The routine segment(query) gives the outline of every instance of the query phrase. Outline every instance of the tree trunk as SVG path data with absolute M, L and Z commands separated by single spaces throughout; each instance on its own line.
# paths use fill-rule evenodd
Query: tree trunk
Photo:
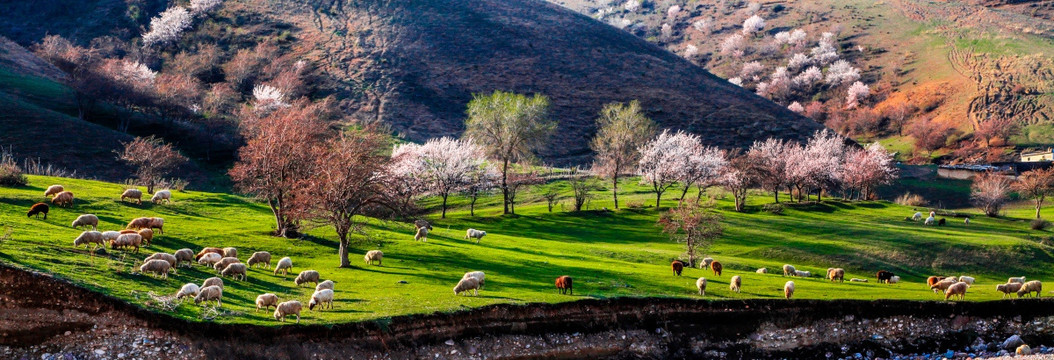
M 691 184 L 689 184 L 685 186 L 682 192 L 682 195 L 680 196 L 679 203 L 683 203 L 683 201 L 686 196 L 686 195 L 690 188 Z
M 774 197 L 775 203 L 779 204 L 779 189 L 777 186 L 774 191 Z
M 617 170 L 614 177 L 613 175 L 613 187 L 612 187 L 614 203 L 614 209 L 617 210 L 619 209 L 618 196 L 617 197 L 618 185 L 618 177 Z
M 445 219 L 445 215 L 447 210 L 447 205 L 448 193 L 444 193 L 442 196 L 442 211 L 441 218 Z
M 1040 219 L 1040 211 L 1044 200 L 1044 196 L 1040 196 L 1036 201 L 1036 219 Z
M 470 204 L 470 216 L 474 217 L 474 206 L 477 200 L 478 196 L 478 195 L 473 194 L 471 197 Z
M 340 268 L 350 268 L 350 262 L 348 256 L 348 250 L 349 244 L 346 233 L 337 233 L 340 238 L 340 242 L 338 253 L 340 260 Z
M 282 216 L 280 207 L 276 206 L 274 200 L 268 200 L 268 204 L 272 211 L 275 218 L 276 223 L 276 227 L 275 236 L 284 236 L 286 224 Z
M 656 208 L 657 210 L 660 206 L 662 192 L 656 191 L 656 196 L 657 194 L 656 201 Z
M 502 171 L 502 181 L 503 203 L 503 214 L 510 214 L 509 194 L 507 181 L 508 175 L 508 168 L 509 162 L 506 158 L 503 162 Z

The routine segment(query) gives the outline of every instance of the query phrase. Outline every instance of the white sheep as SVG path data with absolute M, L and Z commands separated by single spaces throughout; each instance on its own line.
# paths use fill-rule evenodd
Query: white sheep
M 953 297 L 957 295 L 960 301 L 964 300 L 966 292 L 970 285 L 964 282 L 957 282 L 949 287 L 945 293 L 945 299 L 948 300 Z
M 484 272 L 480 271 L 471 271 L 473 272 L 468 272 L 463 275 L 463 279 L 468 278 L 475 278 L 479 283 L 480 288 L 482 289 L 485 285 L 485 276 Z
M 971 218 L 967 217 L 964 220 L 964 225 L 969 225 L 971 220 L 969 219 Z
M 996 290 L 1004 294 L 1002 297 L 1004 298 L 1008 296 L 1012 293 L 1015 293 L 1021 289 L 1023 285 L 1022 283 L 1008 283 L 1006 284 L 1000 284 L 996 285 Z
M 137 189 L 127 189 L 122 193 L 120 201 L 121 199 L 122 203 L 126 198 L 135 200 L 137 204 L 142 204 L 142 191 Z
M 792 276 L 796 275 L 796 270 L 794 266 L 788 264 L 784 264 L 783 267 L 784 275 L 782 276 Z
M 736 293 L 739 293 L 740 291 L 742 280 L 740 276 L 736 275 L 731 278 L 730 283 L 730 290 Z
M 331 280 L 326 280 L 317 284 L 315 290 L 316 292 L 324 289 L 328 289 L 333 290 L 335 287 L 335 283 Z
M 208 286 L 200 288 L 197 296 L 195 298 L 195 304 L 200 304 L 203 302 L 216 301 L 216 306 L 219 307 L 221 306 L 221 302 L 223 289 L 218 286 Z
M 247 261 L 248 266 L 252 267 L 257 264 L 261 264 L 264 265 L 264 268 L 269 268 L 271 260 L 271 254 L 266 251 L 259 251 L 252 254 Z
M 296 300 L 292 300 L 278 304 L 275 311 L 273 316 L 276 320 L 284 322 L 284 318 L 287 316 L 294 315 L 296 316 L 296 322 L 298 325 L 300 318 L 300 313 L 302 308 L 302 304 Z
M 795 276 L 800 277 L 811 277 L 811 272 L 807 271 L 797 270 L 795 272 Z
M 56 195 L 64 191 L 64 187 L 61 185 L 50 185 L 46 190 L 44 196 L 45 197 Z
M 240 277 L 242 281 L 247 280 L 247 266 L 242 263 L 232 263 L 225 268 L 220 274 L 225 277 L 229 276 L 236 280 Z
M 156 279 L 156 275 L 161 275 L 163 279 L 167 279 L 168 272 L 171 270 L 171 266 L 169 262 L 165 260 L 156 259 L 150 260 L 144 263 L 139 269 L 141 273 L 152 273 Z
M 177 265 L 184 264 L 189 267 L 193 264 L 195 255 L 192 249 L 187 248 L 183 248 L 178 250 L 173 254 L 177 260 Z
M 921 212 L 917 212 L 912 216 L 912 220 L 914 221 L 918 221 L 922 220 L 922 218 L 923 214 Z
M 376 261 L 378 266 L 382 266 L 383 252 L 379 250 L 372 250 L 365 253 L 364 260 L 366 264 L 373 265 L 373 262 Z
M 934 225 L 935 223 L 935 218 L 932 216 L 929 217 L 925 219 L 924 225 Z
M 334 291 L 331 289 L 323 289 L 313 293 L 309 302 L 309 310 L 313 310 L 314 306 L 320 306 L 320 310 L 325 309 L 325 305 L 328 304 L 330 309 L 333 309 Z
M 848 281 L 853 282 L 868 282 L 868 280 L 866 279 L 856 278 L 852 278 Z
M 274 270 L 274 275 L 277 275 L 281 271 L 283 275 L 287 275 L 289 270 L 291 270 L 293 265 L 290 257 L 282 257 L 277 264 Z
M 74 196 L 72 192 L 68 191 L 64 191 L 55 195 L 52 199 L 52 203 L 56 205 L 65 207 L 66 205 L 72 206 L 74 201 Z
M 214 269 L 218 272 L 222 272 L 228 265 L 241 262 L 238 259 L 233 257 L 223 257 L 218 262 L 213 265 Z
M 1024 276 L 1020 276 L 1022 277 L 1012 277 L 1008 279 L 1007 283 L 1025 283 L 1026 277 Z
M 237 258 L 237 249 L 233 247 L 226 247 L 222 249 L 223 251 L 223 257 L 228 257 Z
M 421 241 L 426 242 L 429 229 L 428 227 L 420 227 L 422 228 L 418 228 L 416 233 L 414 236 L 414 240 L 417 241 Z
M 939 290 L 946 293 L 948 288 L 957 283 L 958 283 L 958 280 L 954 278 L 946 278 L 929 287 L 934 293 L 938 293 Z
M 1042 288 L 1041 282 L 1037 280 L 1033 280 L 1025 283 L 1022 286 L 1017 292 L 1017 294 L 1019 297 L 1031 295 L 1031 293 L 1035 292 L 1035 296 L 1038 297 L 1040 296 Z
M 892 276 L 889 281 L 889 284 L 895 284 L 899 282 L 900 280 L 900 276 Z
M 176 295 L 176 299 L 181 299 L 185 297 L 196 297 L 199 292 L 200 288 L 197 284 L 192 283 L 184 284 Z
M 151 202 L 158 204 L 162 202 L 166 202 L 171 203 L 171 199 L 172 195 L 170 190 L 160 190 L 155 193 L 151 198 Z
M 121 235 L 120 232 L 116 231 L 106 231 L 101 233 L 102 238 L 104 242 L 114 241 Z
M 267 309 L 268 311 L 271 306 L 275 306 L 277 308 L 279 300 L 276 294 L 270 293 L 266 293 L 258 296 L 255 301 L 256 307 L 256 312 L 262 309 Z
M 703 277 L 701 277 L 697 279 L 696 284 L 700 296 L 705 296 L 705 292 L 707 284 L 707 280 Z
M 75 228 L 82 227 L 86 230 L 89 225 L 93 230 L 97 230 L 99 220 L 97 216 L 93 214 L 84 214 L 77 217 L 72 223 L 71 227 Z
M 175 267 L 178 263 L 178 261 L 174 255 L 163 253 L 158 252 L 151 255 L 145 259 L 144 258 L 144 263 L 153 260 L 163 260 L 169 262 L 171 267 Z
M 222 257 L 220 254 L 212 253 L 208 253 L 203 255 L 198 260 L 199 264 L 212 267 L 222 259 Z
M 207 279 L 206 279 L 201 286 L 201 288 L 205 288 L 211 286 L 216 286 L 222 289 L 224 288 L 224 283 L 221 277 L 212 277 Z
M 476 239 L 476 244 L 480 243 L 481 238 L 485 236 L 486 232 L 470 228 L 466 231 L 466 235 L 464 239 L 468 239 L 472 238 Z
M 458 295 L 463 292 L 473 291 L 474 295 L 478 296 L 479 282 L 474 278 L 462 278 L 458 283 L 453 290 L 455 295 Z
M 974 277 L 966 276 L 959 276 L 959 281 L 961 281 L 966 283 L 972 286 L 974 284 L 975 280 L 975 278 Z
M 710 265 L 714 262 L 713 258 L 708 257 L 703 259 L 702 260 L 699 265 L 700 270 L 701 269 L 709 269 Z
M 768 269 L 766 268 L 760 268 L 756 270 L 756 273 L 761 274 L 766 274 L 768 273 Z
M 320 279 L 320 275 L 318 271 L 312 270 L 304 270 L 298 274 L 298 276 L 294 279 L 294 283 L 299 287 L 300 285 L 305 283 L 312 282 L 317 285 Z
M 793 281 L 788 281 L 785 283 L 784 290 L 784 294 L 786 299 L 790 299 L 793 295 L 795 290 L 795 285 Z
M 103 237 L 101 232 L 95 231 L 83 231 L 74 241 L 74 246 L 76 247 L 81 245 L 85 245 L 87 249 L 89 244 L 95 244 L 98 246 L 102 246 L 104 242 Z

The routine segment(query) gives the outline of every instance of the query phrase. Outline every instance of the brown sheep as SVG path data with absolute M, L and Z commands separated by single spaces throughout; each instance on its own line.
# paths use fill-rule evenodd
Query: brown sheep
M 66 206 L 72 206 L 74 201 L 74 196 L 72 192 L 67 191 L 63 191 L 52 198 L 52 203 L 56 205 L 65 207 Z
M 122 193 L 120 201 L 124 201 L 126 198 L 134 200 L 137 204 L 142 205 L 142 191 L 135 189 L 127 189 Z
M 139 217 L 141 218 L 136 218 L 131 221 L 126 227 L 128 229 L 132 229 L 137 230 L 146 228 L 150 228 L 151 218 L 143 217 Z
M 203 302 L 207 303 L 209 301 L 216 301 L 216 306 L 219 307 L 221 306 L 221 302 L 223 289 L 217 286 L 207 286 L 200 288 L 198 295 L 195 298 L 195 304 L 200 304 Z
M 1010 294 L 1018 292 L 1022 288 L 1023 284 L 1021 283 L 1009 283 L 1005 284 L 999 284 L 996 286 L 996 290 L 1004 294 L 1002 297 L 1004 298 Z
M 571 277 L 564 275 L 566 276 L 561 276 L 556 279 L 555 283 L 556 287 L 561 294 L 568 294 L 573 295 L 573 281 Z
M 957 295 L 960 301 L 964 301 L 966 291 L 970 286 L 964 282 L 957 282 L 948 288 L 945 294 L 945 300 L 948 300 L 953 297 Z
M 30 209 L 27 213 L 27 217 L 33 217 L 35 214 L 39 219 L 39 214 L 44 214 L 44 219 L 46 221 L 49 210 L 49 205 L 42 203 L 35 203 Z
M 1041 281 L 1033 280 L 1025 283 L 1022 286 L 1017 292 L 1018 297 L 1026 296 L 1031 295 L 1031 293 L 1035 292 L 1035 297 L 1039 297 L 1041 293 L 1042 287 Z
M 236 280 L 240 277 L 243 281 L 247 280 L 247 266 L 242 263 L 232 263 L 222 270 L 221 275 L 227 277 L 225 276 L 229 276 Z
M 144 244 L 149 245 L 153 238 L 154 233 L 153 230 L 149 229 L 142 229 L 137 232 L 143 239 Z
M 887 271 L 883 270 L 876 272 L 876 276 L 877 278 L 879 283 L 884 283 L 888 284 L 890 283 L 890 279 L 894 276 L 894 273 Z
M 185 265 L 192 267 L 194 260 L 194 254 L 192 250 L 187 248 L 177 250 L 173 255 L 177 258 L 177 264 L 187 263 Z
M 195 260 L 199 260 L 200 258 L 206 254 L 210 253 L 214 253 L 220 255 L 222 258 L 223 254 L 223 250 L 219 248 L 211 247 L 206 247 L 196 254 L 194 258 Z
M 56 195 L 64 191 L 64 187 L 61 185 L 50 185 L 46 190 L 44 196 L 45 197 Z
M 138 234 L 138 230 L 124 229 L 119 231 L 119 234 Z
M 263 251 L 259 251 L 252 254 L 247 261 L 248 266 L 252 267 L 257 264 L 262 264 L 266 268 L 270 268 L 271 256 L 270 252 Z
M 941 291 L 947 293 L 948 288 L 957 283 L 959 281 L 952 279 L 947 279 L 940 281 L 929 288 L 935 293 Z
M 721 263 L 717 261 L 715 261 L 710 264 L 711 268 L 715 275 L 715 276 L 720 277 L 723 269 L 723 267 Z
M 940 276 L 931 276 L 927 278 L 927 285 L 931 287 L 945 278 L 946 277 Z
M 844 282 L 844 276 L 845 272 L 844 269 L 840 268 L 835 268 L 830 271 L 829 270 L 828 276 L 830 281 L 834 282 L 835 281 Z
M 671 264 L 671 268 L 674 275 L 677 276 L 681 276 L 681 274 L 685 266 L 685 263 L 679 260 L 674 260 Z

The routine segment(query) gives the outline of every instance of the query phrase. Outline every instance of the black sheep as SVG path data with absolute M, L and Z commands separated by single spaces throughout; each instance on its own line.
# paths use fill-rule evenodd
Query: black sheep
M 47 220 L 47 215 L 49 211 L 49 206 L 44 203 L 35 203 L 30 209 L 27 214 L 27 217 L 32 217 L 36 214 L 39 219 L 39 214 L 44 214 L 44 220 Z
M 944 218 L 942 218 L 938 220 L 938 226 L 942 226 L 946 225 L 946 219 Z
M 891 272 L 883 270 L 877 272 L 876 276 L 880 284 L 881 283 L 889 283 L 889 282 L 894 275 L 892 272 Z

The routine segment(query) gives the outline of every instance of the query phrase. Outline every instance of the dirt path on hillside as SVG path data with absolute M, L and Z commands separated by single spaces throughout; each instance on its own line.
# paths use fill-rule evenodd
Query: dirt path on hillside
M 0 265 L 0 359 L 187 359 L 442 358 L 517 359 L 542 358 L 680 358 L 698 356 L 722 358 L 833 357 L 853 356 L 886 358 L 894 355 L 953 351 L 962 355 L 996 355 L 1004 338 L 1016 334 L 1034 347 L 1054 342 L 1054 300 L 1018 300 L 982 303 L 952 303 L 897 301 L 791 301 L 759 300 L 710 302 L 687 299 L 641 299 L 587 300 L 563 304 L 496 305 L 463 312 L 397 317 L 389 320 L 327 326 L 308 325 L 273 327 L 189 322 L 149 311 L 42 274 L 32 273 Z

